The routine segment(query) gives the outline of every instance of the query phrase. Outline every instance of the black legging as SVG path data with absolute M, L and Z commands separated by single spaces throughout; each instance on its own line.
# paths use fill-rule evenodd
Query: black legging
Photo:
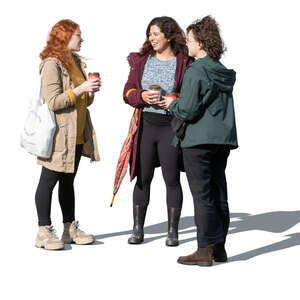
M 163 126 L 155 125 L 143 119 L 140 135 L 140 144 L 137 159 L 137 180 L 133 194 L 133 201 L 134 205 L 146 206 L 149 204 L 150 192 L 150 186 L 153 176 L 156 162 L 158 158 L 162 168 L 163 179 L 165 181 L 167 193 L 167 206 L 170 207 L 181 208 L 183 196 L 180 181 L 179 156 L 177 148 L 173 147 L 171 144 L 174 137 L 174 134 L 170 125 Z
M 35 199 L 38 217 L 38 222 L 39 226 L 51 225 L 51 217 L 50 219 L 51 208 L 52 192 L 58 180 L 59 182 L 59 190 L 58 188 L 59 201 L 61 208 L 63 216 L 63 222 L 70 222 L 74 221 L 75 217 L 75 204 L 74 187 L 73 185 L 75 177 L 81 157 L 82 149 L 82 145 L 76 145 L 76 151 L 75 160 L 74 173 L 66 173 L 53 171 L 42 166 L 42 170 L 39 183 L 36 192 Z

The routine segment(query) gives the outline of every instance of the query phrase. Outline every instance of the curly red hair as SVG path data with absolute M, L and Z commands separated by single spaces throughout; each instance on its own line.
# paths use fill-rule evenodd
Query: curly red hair
M 71 64 L 70 51 L 67 46 L 73 34 L 80 26 L 71 20 L 65 19 L 56 23 L 51 30 L 47 44 L 43 51 L 39 54 L 41 59 L 45 59 L 49 57 L 54 57 L 60 60 L 63 66 L 69 71 L 71 68 Z M 80 62 L 79 56 L 73 54 L 76 60 Z

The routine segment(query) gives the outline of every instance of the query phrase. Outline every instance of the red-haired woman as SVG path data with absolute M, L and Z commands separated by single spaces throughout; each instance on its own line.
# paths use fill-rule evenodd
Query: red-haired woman
M 155 167 L 161 165 L 163 178 L 166 185 L 168 214 L 168 237 L 166 241 L 166 246 L 178 246 L 178 225 L 180 217 L 182 204 L 182 190 L 180 182 L 179 155 L 177 150 L 170 145 L 174 136 L 170 123 L 172 118 L 167 111 L 157 106 L 157 92 L 147 91 L 151 85 L 160 85 L 162 95 L 173 92 L 180 93 L 183 76 L 186 66 L 192 62 L 192 58 L 188 58 L 188 52 L 184 33 L 175 20 L 167 16 L 154 18 L 149 24 L 146 31 L 146 39 L 140 52 L 130 54 L 128 60 L 131 68 L 127 82 L 124 88 L 124 99 L 127 104 L 139 109 L 138 130 L 134 139 L 134 146 L 131 159 L 131 180 L 137 175 L 137 180 L 133 194 L 133 214 L 134 220 L 133 233 L 128 242 L 132 244 L 138 244 L 143 242 L 144 234 L 143 227 L 150 196 L 150 186 L 153 176 Z
M 96 138 L 87 106 L 92 104 L 94 97 L 94 93 L 98 91 L 101 85 L 100 79 L 87 80 L 84 70 L 86 66 L 75 52 L 79 51 L 83 41 L 79 25 L 70 20 L 62 20 L 53 26 L 46 46 L 40 55 L 42 61 L 40 65 L 41 81 L 41 93 L 44 102 L 48 104 L 49 109 L 55 113 L 57 129 L 54 139 L 53 151 L 51 157 L 47 159 L 41 158 L 36 159 L 42 167 L 40 179 L 36 192 L 35 199 L 39 224 L 39 228 L 35 243 L 36 247 L 55 250 L 64 248 L 64 243 L 89 244 L 94 242 L 94 235 L 86 234 L 78 228 L 79 224 L 75 219 L 75 201 L 73 184 L 80 160 L 81 155 L 90 157 L 92 161 L 99 161 L 99 156 Z M 56 235 L 50 217 L 52 193 L 57 182 L 59 182 L 58 195 L 63 216 L 64 230 L 61 240 Z

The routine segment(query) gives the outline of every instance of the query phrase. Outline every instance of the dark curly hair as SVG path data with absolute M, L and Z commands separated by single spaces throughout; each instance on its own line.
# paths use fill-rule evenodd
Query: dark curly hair
M 170 42 L 171 47 L 174 55 L 181 53 L 186 56 L 188 55 L 188 49 L 186 45 L 186 41 L 184 32 L 173 18 L 165 16 L 160 17 L 155 17 L 149 24 L 146 31 L 146 40 L 143 45 L 139 53 L 142 56 L 147 54 L 156 55 L 149 40 L 149 35 L 151 26 L 155 25 L 159 27 L 161 31 Z
M 223 54 L 226 50 L 225 46 L 221 37 L 219 27 L 215 19 L 210 16 L 207 16 L 199 20 L 197 20 L 187 27 L 188 34 L 191 30 L 193 34 L 195 39 L 195 40 L 202 44 L 202 49 L 207 52 L 210 57 L 215 60 L 219 60 Z

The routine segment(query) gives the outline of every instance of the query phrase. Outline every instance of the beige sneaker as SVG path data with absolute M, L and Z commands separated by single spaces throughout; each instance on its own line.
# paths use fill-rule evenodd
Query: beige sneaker
M 68 222 L 64 223 L 64 231 L 62 237 L 62 241 L 66 244 L 70 244 L 74 242 L 75 243 L 79 245 L 85 245 L 93 243 L 95 240 L 93 235 L 84 233 L 83 231 L 79 229 L 79 222 L 77 221 L 73 221 L 72 223 Z
M 50 226 L 39 226 L 39 230 L 36 239 L 35 246 L 39 248 L 44 248 L 47 250 L 57 250 L 64 249 L 64 245 L 62 241 L 63 240 L 59 240 L 56 234 L 55 230 L 52 225 Z

